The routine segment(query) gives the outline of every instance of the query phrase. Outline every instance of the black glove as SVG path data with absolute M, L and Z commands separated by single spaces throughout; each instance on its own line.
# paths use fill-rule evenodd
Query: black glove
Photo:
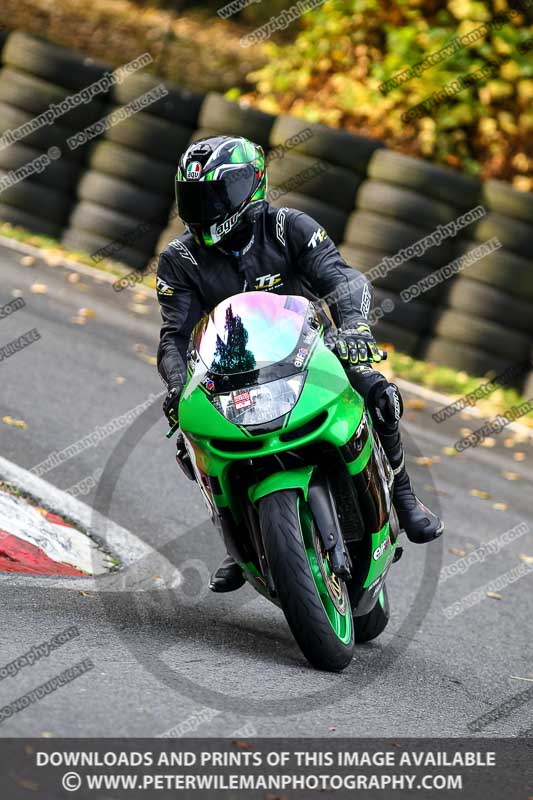
M 182 391 L 182 387 L 169 387 L 168 392 L 163 403 L 163 410 L 171 426 L 175 426 L 179 421 L 179 403 Z
M 368 324 L 364 322 L 359 322 L 349 328 L 339 329 L 335 344 L 335 349 L 340 360 L 346 365 L 363 365 L 372 362 L 380 362 L 382 358 L 381 354 Z

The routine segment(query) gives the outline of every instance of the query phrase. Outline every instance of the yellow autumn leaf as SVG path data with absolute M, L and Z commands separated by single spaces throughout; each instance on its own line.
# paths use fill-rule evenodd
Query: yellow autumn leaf
M 473 496 L 478 497 L 482 499 L 489 499 L 491 496 L 489 492 L 482 490 L 475 489 L 471 489 L 469 493 Z
M 133 303 L 128 306 L 131 311 L 137 314 L 147 314 L 150 312 L 150 308 L 148 306 L 140 304 L 141 303 Z
M 410 398 L 405 402 L 405 406 L 407 409 L 418 410 L 422 410 L 427 407 L 427 403 L 423 400 L 419 398 Z
M 533 564 L 533 556 L 531 556 L 524 554 L 520 554 L 519 557 L 520 560 L 527 564 Z
M 116 376 L 115 380 L 115 384 L 116 383 L 120 385 L 124 384 L 126 382 L 126 378 L 122 376 Z
M 503 598 L 501 594 L 494 592 L 486 592 L 486 596 L 491 599 L 500 600 L 504 599 Z
M 496 439 L 495 439 L 491 437 L 488 437 L 481 442 L 481 446 L 488 448 L 493 448 L 496 444 Z
M 505 511 L 508 509 L 508 505 L 505 503 L 499 502 L 497 502 L 492 505 L 493 509 L 501 511 Z
M 35 283 L 30 286 L 30 291 L 35 294 L 46 294 L 48 291 L 48 286 L 45 284 L 39 283 Z
M 452 547 L 448 548 L 448 552 L 454 555 L 461 557 L 467 556 L 467 552 L 464 550 Z
M 30 255 L 26 255 L 21 258 L 19 263 L 24 266 L 31 267 L 35 265 L 36 263 L 36 259 L 35 257 Z
M 24 421 L 15 419 L 7 415 L 2 418 L 2 422 L 10 426 L 23 429 L 27 429 L 27 423 Z
M 452 447 L 447 446 L 442 448 L 442 453 L 449 456 L 455 456 L 459 455 L 458 451 L 457 451 Z
M 515 472 L 509 471 L 504 471 L 503 470 L 502 475 L 506 480 L 512 481 L 516 481 L 521 480 L 521 475 Z
M 74 324 L 81 325 L 85 325 L 87 320 L 86 319 L 86 318 L 79 315 L 78 315 L 71 317 L 71 322 Z
M 67 281 L 70 283 L 74 284 L 79 282 L 81 278 L 79 274 L 80 273 L 69 273 L 66 277 Z
M 157 360 L 156 356 L 150 355 L 147 354 L 143 352 L 139 352 L 138 355 L 141 360 L 153 366 L 157 366 Z
M 428 457 L 424 456 L 414 458 L 415 463 L 422 465 L 430 466 L 434 463 L 440 463 L 440 456 L 436 456 Z
M 518 451 L 513 454 L 513 459 L 518 462 L 522 462 L 526 460 L 526 455 L 524 452 Z
M 85 307 L 80 309 L 79 308 L 78 315 L 87 319 L 96 317 L 96 312 L 91 308 Z

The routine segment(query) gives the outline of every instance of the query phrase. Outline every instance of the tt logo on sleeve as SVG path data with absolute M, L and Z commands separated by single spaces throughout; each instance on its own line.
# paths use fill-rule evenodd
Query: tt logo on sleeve
M 324 229 L 318 228 L 313 234 L 311 238 L 308 243 L 308 247 L 316 248 L 318 244 L 322 242 L 326 237 L 326 233 Z
M 170 286 L 163 280 L 159 277 L 157 277 L 156 282 L 157 292 L 162 295 L 171 296 L 174 294 L 174 289 Z

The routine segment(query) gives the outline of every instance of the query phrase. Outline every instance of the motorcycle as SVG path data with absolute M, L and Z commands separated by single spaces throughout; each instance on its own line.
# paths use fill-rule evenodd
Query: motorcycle
M 315 668 L 339 672 L 351 663 L 355 644 L 376 638 L 386 627 L 390 615 L 385 580 L 391 564 L 401 556 L 398 521 L 391 500 L 393 473 L 360 395 L 352 387 L 345 370 L 326 342 L 322 317 L 317 307 L 303 297 L 278 295 L 267 292 L 250 292 L 229 297 L 196 325 L 189 344 L 187 381 L 180 401 L 178 425 L 169 431 L 168 438 L 180 427 L 184 446 L 176 456 L 187 476 L 198 483 L 212 520 L 222 536 L 228 552 L 240 566 L 248 584 L 281 609 L 303 654 Z

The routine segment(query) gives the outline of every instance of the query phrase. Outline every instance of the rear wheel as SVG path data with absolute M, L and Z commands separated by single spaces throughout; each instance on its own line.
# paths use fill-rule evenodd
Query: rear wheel
M 374 639 L 381 634 L 387 625 L 390 617 L 389 605 L 386 586 L 384 586 L 373 609 L 367 614 L 358 617 L 354 617 L 353 621 L 354 627 L 354 639 L 356 643 L 363 643 Z
M 345 668 L 352 659 L 354 648 L 352 614 L 346 586 L 332 571 L 309 508 L 296 491 L 289 490 L 275 493 L 262 499 L 259 504 L 260 523 L 267 558 L 280 604 L 293 634 L 301 650 L 312 665 L 319 669 L 338 672 Z

